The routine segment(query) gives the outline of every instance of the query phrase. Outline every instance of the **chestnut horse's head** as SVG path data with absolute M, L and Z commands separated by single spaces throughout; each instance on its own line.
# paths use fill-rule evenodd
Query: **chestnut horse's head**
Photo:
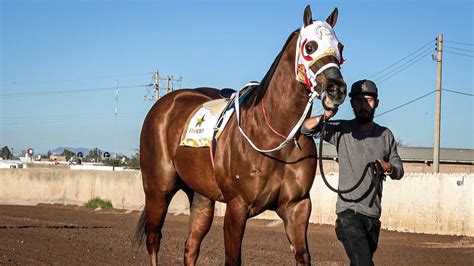
M 338 15 L 337 7 L 325 21 L 313 21 L 309 5 L 305 8 L 303 20 L 304 25 L 299 34 L 296 50 L 296 58 L 295 65 L 296 79 L 302 83 L 310 90 L 316 92 L 317 96 L 321 101 L 324 109 L 334 109 L 345 101 L 346 94 L 346 84 L 343 79 L 340 69 L 340 65 L 344 62 L 342 55 L 343 45 L 338 40 L 333 28 L 336 23 Z

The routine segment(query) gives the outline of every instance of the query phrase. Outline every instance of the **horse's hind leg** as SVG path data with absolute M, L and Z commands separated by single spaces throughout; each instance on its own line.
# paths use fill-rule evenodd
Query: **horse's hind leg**
M 195 265 L 198 257 L 199 256 L 200 246 L 203 239 L 208 232 L 212 224 L 214 213 L 214 201 L 195 192 L 193 195 L 187 194 L 191 197 L 190 220 L 189 224 L 190 228 L 190 231 L 185 245 L 184 262 L 185 265 Z
M 311 260 L 308 248 L 307 239 L 307 231 L 310 213 L 311 213 L 311 202 L 309 198 L 294 203 L 295 204 L 287 205 L 278 209 L 277 208 L 277 212 L 284 222 L 287 237 L 290 243 L 290 246 L 295 256 L 297 266 L 298 265 L 311 265 Z
M 166 175 L 164 170 L 159 176 L 156 176 L 144 178 L 144 184 L 146 200 L 145 202 L 146 206 L 146 242 L 147 248 L 150 258 L 151 265 L 157 265 L 159 248 L 162 235 L 161 229 L 162 229 L 169 205 L 173 196 L 178 190 L 178 179 L 176 173 L 171 171 L 169 171 Z

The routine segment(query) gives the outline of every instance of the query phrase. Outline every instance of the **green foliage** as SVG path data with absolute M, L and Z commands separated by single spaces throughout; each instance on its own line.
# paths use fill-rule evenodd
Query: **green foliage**
M 66 161 L 68 161 L 70 158 L 75 156 L 75 153 L 69 150 L 65 149 L 64 150 L 60 155 L 61 155 L 66 157 Z
M 128 162 L 127 166 L 126 167 L 131 169 L 135 169 L 139 170 L 140 168 L 140 152 L 138 147 L 136 150 L 136 153 L 132 155 L 132 156 Z
M 106 160 L 105 159 L 102 163 L 107 166 L 112 166 L 117 167 L 125 165 L 123 164 L 121 159 L 117 158 L 111 158 L 113 159 Z
M 99 207 L 103 209 L 108 208 L 113 208 L 112 204 L 110 200 L 103 200 L 98 197 L 95 198 L 90 200 L 86 203 L 85 202 L 85 207 L 90 208 L 99 208 Z
M 93 148 L 85 158 L 88 161 L 100 162 L 101 157 L 103 152 L 98 148 L 96 147 L 94 148 Z
M 9 146 L 4 146 L 0 151 L 0 157 L 7 160 L 13 158 L 13 155 L 8 147 Z
M 47 150 L 49 151 L 45 154 L 40 156 L 42 157 L 41 158 L 45 159 L 49 159 L 52 154 L 51 150 Z

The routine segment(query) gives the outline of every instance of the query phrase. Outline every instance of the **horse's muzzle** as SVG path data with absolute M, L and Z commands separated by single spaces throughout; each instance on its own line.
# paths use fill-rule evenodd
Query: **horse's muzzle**
M 339 69 L 335 67 L 327 68 L 323 73 L 327 81 L 326 85 L 323 89 L 322 96 L 322 101 L 324 109 L 332 109 L 336 108 L 344 102 L 346 96 L 347 90 L 347 86 L 345 82 Z

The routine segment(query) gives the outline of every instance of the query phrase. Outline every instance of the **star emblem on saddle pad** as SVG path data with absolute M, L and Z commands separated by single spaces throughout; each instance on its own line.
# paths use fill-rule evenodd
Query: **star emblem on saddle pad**
M 197 123 L 196 123 L 195 127 L 199 127 L 198 126 L 200 127 L 205 120 L 204 118 L 205 116 L 204 114 L 202 117 L 197 119 Z

